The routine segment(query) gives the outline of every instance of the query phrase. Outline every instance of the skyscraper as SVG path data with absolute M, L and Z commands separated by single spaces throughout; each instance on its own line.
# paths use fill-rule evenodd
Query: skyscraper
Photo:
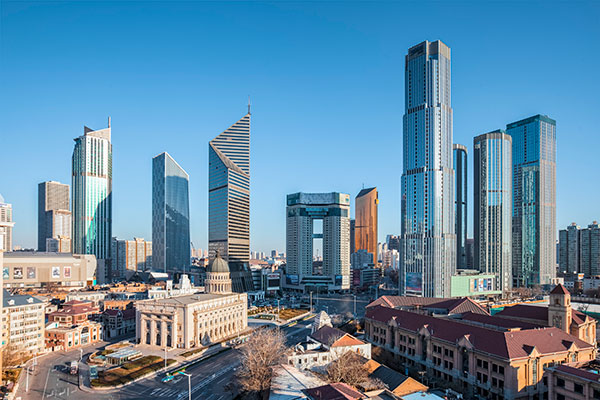
M 5 202 L 4 198 L 0 194 L 0 251 L 4 251 L 8 252 L 12 251 L 13 246 L 12 235 L 12 231 L 14 224 L 12 214 L 12 205 Z
M 163 152 L 152 159 L 152 240 L 153 270 L 165 272 L 187 272 L 191 264 L 190 247 L 189 202 L 189 177 L 185 170 L 167 153 Z
M 38 188 L 38 251 L 46 251 L 46 240 L 60 236 L 64 238 L 71 238 L 71 224 L 72 226 L 69 196 L 69 185 L 51 181 L 39 183 Z
M 72 252 L 78 254 L 94 254 L 98 260 L 103 260 L 105 276 L 97 277 L 101 281 L 109 276 L 112 229 L 112 152 L 110 118 L 109 119 L 108 128 L 96 131 L 84 126 L 84 134 L 76 139 L 72 159 Z
M 573 223 L 564 230 L 559 230 L 559 271 L 562 273 L 575 274 L 580 272 L 580 255 L 581 247 L 580 238 L 581 228 L 575 223 Z
M 209 219 L 208 228 L 210 260 L 214 259 L 216 252 L 229 264 L 234 292 L 242 292 L 253 290 L 252 275 L 249 266 L 250 224 L 250 106 L 247 114 L 226 130 L 209 142 Z
M 364 250 L 373 255 L 373 259 L 376 264 L 378 258 L 378 239 L 377 235 L 378 223 L 378 193 L 376 188 L 370 188 L 366 189 L 362 189 L 355 198 L 355 251 Z
M 439 40 L 434 42 L 425 41 L 409 49 L 405 67 L 405 113 L 403 121 L 403 171 L 401 183 L 401 231 L 402 235 L 400 289 L 402 293 L 432 297 L 450 297 L 450 278 L 456 269 L 456 239 L 454 219 L 454 174 L 452 158 L 453 133 L 452 128 L 450 48 Z
M 294 289 L 316 291 L 318 287 L 333 291 L 350 289 L 350 254 L 349 250 L 350 222 L 349 214 L 350 208 L 350 195 L 342 193 L 332 192 L 330 193 L 296 193 L 287 195 L 286 242 L 287 263 L 286 272 L 286 287 Z M 314 239 L 323 239 L 323 254 L 322 273 L 315 273 L 313 261 Z M 322 221 L 322 232 L 315 228 L 315 221 Z
M 126 271 L 150 271 L 152 268 L 152 242 L 145 241 L 143 238 L 135 238 L 132 240 L 120 240 L 113 236 L 111 246 L 112 277 L 119 280 L 127 279 Z
M 465 270 L 467 263 L 466 245 L 468 221 L 467 193 L 468 179 L 467 147 L 460 144 L 453 144 L 453 162 L 455 174 L 454 200 L 455 214 L 456 251 L 457 268 Z
M 506 292 L 512 288 L 512 142 L 511 137 L 501 130 L 474 137 L 474 258 L 475 268 L 486 274 L 495 274 L 495 280 L 493 290 L 500 290 Z
M 507 133 L 512 137 L 513 159 L 513 278 L 516 286 L 530 286 L 538 284 L 549 284 L 556 274 L 556 121 L 542 115 L 537 115 L 507 125 Z
M 581 229 L 577 224 L 573 223 L 564 230 L 559 231 L 559 272 L 569 274 L 582 273 L 587 277 L 596 276 L 600 274 L 600 225 L 595 221 L 586 228 Z

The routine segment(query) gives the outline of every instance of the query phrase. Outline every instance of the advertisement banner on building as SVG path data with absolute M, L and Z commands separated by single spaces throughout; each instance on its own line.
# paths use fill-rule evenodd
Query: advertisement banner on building
M 335 280 L 334 282 L 335 286 L 342 286 L 342 281 L 343 283 L 342 276 L 343 275 L 335 275 Z
M 412 272 L 408 272 L 406 276 L 406 289 L 407 291 L 416 292 L 422 292 L 422 275 L 419 273 Z
M 23 279 L 23 267 L 14 267 L 13 270 L 13 278 L 16 279 Z
M 71 267 L 69 266 L 65 266 L 63 271 L 65 279 L 66 278 L 71 278 Z
M 35 267 L 27 267 L 27 279 L 35 279 L 36 277 L 36 271 Z
M 60 267 L 58 266 L 53 266 L 51 270 L 51 277 L 56 279 L 60 278 Z
M 9 278 L 9 267 L 3 267 L 3 279 L 8 280 Z

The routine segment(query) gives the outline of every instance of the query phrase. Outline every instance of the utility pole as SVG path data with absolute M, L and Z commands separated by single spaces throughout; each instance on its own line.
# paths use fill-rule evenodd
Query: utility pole
M 167 366 L 167 347 L 165 344 L 165 350 L 164 348 L 165 352 L 164 363 L 165 366 L 164 367 L 166 372 Z
M 313 309 L 312 306 L 312 292 L 313 291 L 309 292 L 310 300 L 310 311 L 311 313 Z

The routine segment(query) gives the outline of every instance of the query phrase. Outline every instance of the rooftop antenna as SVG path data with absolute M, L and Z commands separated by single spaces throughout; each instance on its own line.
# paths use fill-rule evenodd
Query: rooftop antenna
M 112 127 L 111 126 L 111 118 L 109 115 L 108 120 L 108 128 Z
M 251 108 L 250 95 L 248 95 L 248 114 L 251 114 Z

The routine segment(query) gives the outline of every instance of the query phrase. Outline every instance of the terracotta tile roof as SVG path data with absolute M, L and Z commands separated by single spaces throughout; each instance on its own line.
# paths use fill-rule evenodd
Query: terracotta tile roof
M 346 333 L 345 335 L 340 338 L 331 345 L 331 347 L 339 347 L 354 346 L 366 344 L 364 342 L 356 338 L 351 335 Z
M 341 383 L 334 383 L 325 385 L 309 389 L 305 389 L 303 392 L 311 399 L 316 400 L 353 400 L 366 399 L 367 397 L 347 384 Z
M 583 369 L 572 366 L 567 365 L 559 365 L 555 367 L 556 370 L 564 373 L 595 382 L 600 382 L 600 374 L 596 373 Z
M 328 346 L 332 345 L 332 344 L 345 335 L 345 332 L 327 325 L 325 325 L 310 335 L 311 337 L 320 343 L 324 344 Z
M 550 293 L 551 294 L 565 294 L 569 295 L 570 293 L 563 285 L 559 283 Z
M 394 308 L 420 308 L 433 311 L 440 310 L 444 313 L 449 313 L 453 314 L 467 312 L 471 312 L 489 315 L 488 311 L 476 302 L 468 298 L 439 298 L 423 297 L 401 296 L 382 296 L 368 305 L 367 308 L 379 305 Z
M 466 321 L 489 326 L 493 328 L 496 327 L 498 328 L 513 329 L 519 328 L 524 329 L 532 329 L 544 327 L 545 325 L 530 323 L 512 319 L 486 315 L 469 312 L 461 314 L 460 320 Z
M 589 349 L 593 346 L 555 327 L 548 327 L 508 332 L 499 330 L 475 326 L 452 319 L 440 318 L 401 310 L 397 310 L 386 307 L 378 306 L 367 309 L 366 318 L 377 321 L 388 323 L 393 319 L 400 328 L 417 333 L 424 326 L 433 337 L 451 343 L 455 343 L 464 337 L 478 350 L 499 356 L 505 359 L 528 357 L 534 347 L 542 354 L 565 352 L 574 344 L 580 349 Z
M 543 325 L 547 325 L 548 317 L 548 307 L 523 304 L 518 304 L 510 307 L 507 307 L 503 310 L 495 314 L 495 316 L 506 318 L 520 318 L 538 321 Z M 573 309 L 572 312 L 572 323 L 579 325 L 583 324 L 587 320 L 588 316 L 580 311 Z

